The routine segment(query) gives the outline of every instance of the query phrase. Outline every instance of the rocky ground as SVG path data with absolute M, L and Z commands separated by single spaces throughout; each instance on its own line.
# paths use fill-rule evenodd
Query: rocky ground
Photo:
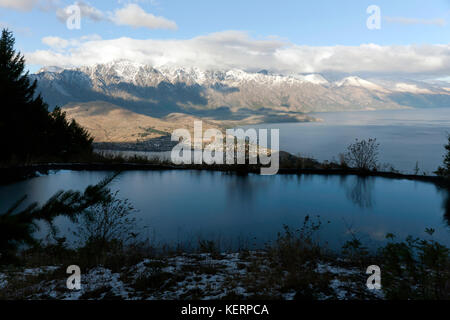
M 36 268 L 3 268 L 0 273 L 0 299 L 53 299 L 76 300 L 80 299 L 173 300 L 204 300 L 217 299 L 236 300 L 259 299 L 279 299 L 290 300 L 302 298 L 307 294 L 312 298 L 321 300 L 374 299 L 383 299 L 383 290 L 373 291 L 366 288 L 367 275 L 362 269 L 340 266 L 335 263 L 319 262 L 312 271 L 305 265 L 305 275 L 310 287 L 300 293 L 298 286 L 298 280 L 292 279 L 287 271 L 280 274 L 270 264 L 264 252 L 248 252 L 244 253 L 214 254 L 185 254 L 163 258 L 145 259 L 134 265 L 115 270 L 99 266 L 86 270 L 82 270 L 81 281 L 81 290 L 67 290 L 66 281 L 70 275 L 66 273 L 67 266 L 49 266 Z

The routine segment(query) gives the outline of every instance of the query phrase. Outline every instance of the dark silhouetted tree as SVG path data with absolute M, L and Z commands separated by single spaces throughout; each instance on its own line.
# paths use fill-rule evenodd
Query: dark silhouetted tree
M 0 40 L 0 95 L 2 100 L 0 110 L 0 162 L 16 164 L 21 163 L 28 163 L 41 160 L 60 160 L 65 161 L 75 157 L 79 158 L 92 152 L 92 139 L 89 134 L 74 121 L 67 120 L 65 114 L 58 107 L 51 114 L 48 110 L 48 106 L 43 100 L 40 94 L 36 94 L 37 81 L 31 82 L 25 68 L 24 56 L 14 50 L 15 40 L 11 31 L 3 29 Z
M 448 142 L 446 146 L 445 144 L 445 148 L 447 153 L 444 155 L 443 166 L 439 167 L 435 174 L 437 174 L 441 176 L 449 178 L 450 176 L 450 133 L 448 137 Z
M 20 199 L 5 212 L 0 212 L 0 265 L 14 261 L 16 256 L 17 250 L 24 245 L 31 245 L 36 244 L 36 240 L 33 236 L 33 233 L 38 230 L 38 221 L 46 222 L 52 230 L 56 232 L 53 222 L 56 217 L 63 216 L 67 217 L 76 223 L 78 216 L 91 207 L 95 207 L 99 204 L 111 203 L 116 201 L 114 194 L 106 186 L 119 174 L 117 173 L 106 178 L 95 185 L 87 186 L 84 192 L 74 191 L 60 191 L 54 194 L 44 205 L 40 206 L 35 202 L 22 209 L 19 209 L 23 204 L 26 199 L 26 195 Z

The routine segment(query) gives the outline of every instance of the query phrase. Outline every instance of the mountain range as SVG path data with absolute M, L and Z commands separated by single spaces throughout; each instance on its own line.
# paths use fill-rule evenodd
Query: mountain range
M 169 117 L 174 113 L 204 118 L 229 126 L 248 123 L 294 121 L 311 121 L 315 119 L 306 114 L 312 112 L 388 109 L 411 108 L 450 107 L 450 83 L 374 77 L 367 78 L 355 75 L 317 74 L 278 74 L 265 70 L 254 72 L 235 69 L 231 70 L 202 70 L 198 68 L 166 67 L 154 67 L 123 60 L 104 64 L 63 69 L 54 67 L 43 68 L 29 77 L 38 80 L 38 89 L 51 109 L 58 105 L 67 110 L 77 107 L 77 117 L 86 118 L 93 112 L 85 106 L 97 106 L 96 113 L 108 113 L 112 110 L 126 110 L 123 116 L 133 114 L 159 119 Z M 85 110 L 85 114 L 80 114 L 81 110 Z

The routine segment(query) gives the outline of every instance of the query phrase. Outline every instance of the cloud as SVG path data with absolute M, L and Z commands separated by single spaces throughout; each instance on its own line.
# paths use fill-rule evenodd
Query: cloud
M 44 37 L 41 42 L 49 46 L 57 49 L 61 49 L 65 48 L 69 45 L 69 41 L 58 37 L 48 36 L 49 37 Z
M 151 29 L 167 29 L 176 30 L 177 26 L 175 22 L 167 19 L 163 17 L 155 16 L 152 14 L 145 12 L 138 4 L 130 3 L 123 8 L 115 10 L 110 19 L 118 25 L 128 25 L 136 28 L 139 27 L 143 27 Z
M 0 0 L 0 7 L 22 11 L 29 11 L 33 9 L 34 7 L 38 2 L 38 0 Z
M 86 18 L 96 22 L 103 20 L 105 16 L 102 11 L 99 10 L 87 3 L 82 1 L 77 1 L 73 4 L 79 6 L 81 12 L 81 16 L 82 18 Z M 66 7 L 57 9 L 56 13 L 57 17 L 60 21 L 65 23 L 72 13 L 70 12 L 69 7 L 69 6 Z
M 365 44 L 358 46 L 302 46 L 274 38 L 262 39 L 254 39 L 244 32 L 236 31 L 225 31 L 185 40 L 140 40 L 128 38 L 121 38 L 109 40 L 97 40 L 85 41 L 61 51 L 52 49 L 35 51 L 26 54 L 27 63 L 48 66 L 78 66 L 109 62 L 115 60 L 125 59 L 154 66 L 170 65 L 208 69 L 231 69 L 235 68 L 252 71 L 264 69 L 286 74 L 303 73 L 335 72 L 389 74 L 421 74 L 446 76 L 450 75 L 450 45 L 429 45 L 383 46 L 372 44 Z
M 401 83 L 397 83 L 395 86 L 396 91 L 403 92 L 408 92 L 420 94 L 429 94 L 433 93 L 429 90 L 424 88 L 419 88 L 417 85 L 413 84 Z
M 96 22 L 106 20 L 114 23 L 118 25 L 128 25 L 136 28 L 141 27 L 152 29 L 167 29 L 176 30 L 177 26 L 175 22 L 162 17 L 156 16 L 150 13 L 145 12 L 137 3 L 128 3 L 123 8 L 117 9 L 113 12 L 109 12 L 106 14 L 98 9 L 83 1 L 78 1 L 74 3 L 80 7 L 81 15 L 82 18 L 86 18 Z M 64 8 L 60 8 L 55 12 L 58 18 L 61 22 L 65 22 L 72 14 L 68 6 Z
M 30 11 L 37 6 L 40 10 L 47 11 L 55 7 L 55 5 L 60 1 L 58 0 L 0 0 L 0 7 L 3 7 L 9 9 L 21 11 Z
M 440 26 L 442 27 L 446 25 L 446 20 L 441 18 L 431 19 L 408 18 L 406 18 L 408 17 L 384 17 L 385 21 L 386 21 L 390 23 L 395 23 L 407 25 L 433 25 Z
M 42 38 L 42 43 L 43 43 L 52 48 L 57 50 L 61 50 L 66 48 L 69 47 L 75 47 L 80 46 L 83 42 L 92 41 L 96 41 L 101 40 L 100 36 L 96 34 L 92 34 L 94 35 L 88 35 L 75 39 L 71 39 L 67 40 L 59 37 L 51 36 L 46 37 Z

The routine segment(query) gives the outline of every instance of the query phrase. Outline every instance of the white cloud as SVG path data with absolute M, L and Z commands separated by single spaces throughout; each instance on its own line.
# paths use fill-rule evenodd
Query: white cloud
M 385 20 L 390 23 L 396 23 L 408 25 L 418 25 L 416 24 L 425 25 L 435 25 L 440 26 L 442 27 L 446 25 L 446 20 L 441 18 L 431 19 L 408 18 L 406 18 L 408 17 L 384 17 Z
M 175 22 L 167 19 L 163 17 L 155 16 L 153 14 L 145 12 L 138 4 L 130 3 L 123 8 L 115 10 L 111 16 L 111 20 L 118 25 L 128 25 L 134 27 L 143 27 L 153 29 L 167 29 L 176 30 L 177 26 Z
M 68 47 L 76 47 L 80 46 L 83 42 L 93 41 L 97 41 L 102 40 L 100 36 L 96 34 L 91 34 L 93 35 L 88 35 L 75 39 L 71 39 L 67 40 L 59 37 L 51 36 L 46 37 L 42 38 L 42 43 L 43 43 L 52 48 L 59 51 Z
M 37 6 L 40 10 L 47 11 L 55 7 L 55 5 L 60 1 L 58 0 L 0 0 L 0 7 L 2 7 L 15 10 L 24 11 L 30 11 L 35 7 Z
M 69 41 L 58 37 L 48 36 L 49 37 L 44 37 L 41 42 L 53 48 L 57 49 L 61 49 L 65 48 L 69 45 Z
M 113 12 L 108 12 L 108 18 L 105 13 L 85 2 L 81 1 L 78 1 L 74 3 L 80 7 L 81 15 L 82 18 L 87 18 L 93 21 L 99 22 L 97 21 L 107 20 L 119 25 L 126 25 L 134 27 L 143 27 L 153 29 L 167 29 L 176 30 L 177 26 L 175 22 L 162 17 L 156 16 L 150 13 L 145 12 L 137 3 L 128 3 L 123 8 L 117 9 Z M 57 17 L 61 22 L 65 22 L 70 16 L 69 6 L 64 8 L 59 8 L 56 12 Z
M 254 70 L 266 69 L 282 73 L 311 73 L 332 71 L 354 73 L 363 72 L 397 74 L 422 74 L 446 76 L 450 75 L 450 45 L 429 45 L 383 46 L 372 44 L 365 44 L 358 46 L 325 46 L 321 47 L 301 46 L 273 38 L 261 40 L 251 38 L 247 33 L 238 31 L 226 31 L 184 40 L 141 40 L 126 38 L 81 42 L 76 46 L 61 51 L 55 50 L 40 50 L 26 54 L 27 63 L 40 65 L 77 66 L 109 62 L 113 60 L 126 59 L 155 66 L 167 65 L 186 66 L 194 66 L 206 69 L 226 69 L 237 68 L 247 70 Z
M 417 85 L 413 84 L 401 83 L 397 83 L 395 87 L 395 90 L 401 92 L 407 92 L 421 94 L 429 94 L 433 93 L 429 90 L 424 88 L 419 88 Z
M 24 11 L 28 11 L 32 10 L 34 6 L 38 3 L 38 0 L 0 0 L 0 7 L 17 10 Z
M 81 19 L 86 18 L 96 22 L 104 19 L 104 15 L 102 11 L 99 10 L 87 3 L 82 1 L 77 1 L 73 4 L 79 6 L 81 13 Z M 69 7 L 70 6 L 63 8 L 59 8 L 56 12 L 57 18 L 62 22 L 66 22 L 69 17 L 70 17 L 71 13 L 68 9 Z

